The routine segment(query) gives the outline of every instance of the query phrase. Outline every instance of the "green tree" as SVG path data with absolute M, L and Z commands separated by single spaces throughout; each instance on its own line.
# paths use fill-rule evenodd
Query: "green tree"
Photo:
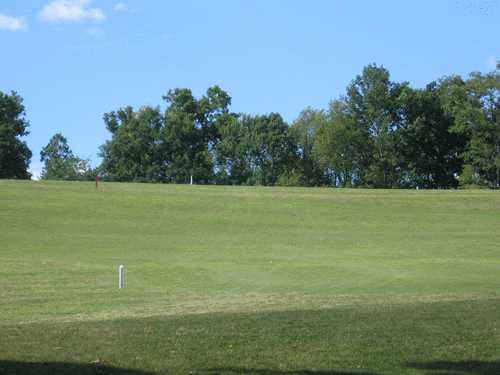
M 290 127 L 290 133 L 293 140 L 297 147 L 298 156 L 297 165 L 297 172 L 299 176 L 299 181 L 300 185 L 311 186 L 318 186 L 325 183 L 325 177 L 324 170 L 313 155 L 313 149 L 317 136 L 318 130 L 326 125 L 327 119 L 327 114 L 321 110 L 315 110 L 309 107 L 302 111 L 297 119 Z
M 406 83 L 400 84 L 391 81 L 389 72 L 384 68 L 372 64 L 365 67 L 361 75 L 358 75 L 348 87 L 346 99 L 347 109 L 356 126 L 369 135 L 371 151 L 369 160 L 366 161 L 367 168 L 363 170 L 363 179 L 365 183 L 378 187 L 390 187 L 398 185 L 400 178 L 398 167 L 399 161 L 395 154 L 395 135 L 400 119 L 400 96 L 406 87 Z
M 105 114 L 104 119 L 107 129 L 112 135 L 112 139 L 101 146 L 101 155 L 103 159 L 101 167 L 103 176 L 108 179 L 118 181 L 165 181 L 165 161 L 163 155 L 161 135 L 163 124 L 163 118 L 159 109 L 148 106 L 142 107 L 136 113 L 131 106 Z
M 228 112 L 231 99 L 228 94 L 217 86 L 208 88 L 206 95 L 197 100 L 189 89 L 179 89 L 171 90 L 163 98 L 168 104 L 165 114 L 165 125 L 163 131 L 164 150 L 167 156 L 167 173 L 169 181 L 180 183 L 188 182 L 192 175 L 197 183 L 208 183 L 214 181 L 214 149 L 220 141 L 220 129 L 225 122 L 231 122 L 232 115 Z
M 206 95 L 202 96 L 197 102 L 197 121 L 202 130 L 204 140 L 211 151 L 220 140 L 220 134 L 218 129 L 220 124 L 230 120 L 231 117 L 234 117 L 234 114 L 229 113 L 229 107 L 231 104 L 231 97 L 217 85 L 207 89 Z
M 165 125 L 163 131 L 164 149 L 166 152 L 168 181 L 179 183 L 185 183 L 189 181 L 191 176 L 195 176 L 197 181 L 207 182 L 211 179 L 212 166 L 206 138 L 211 131 L 203 127 L 199 121 L 200 115 L 197 101 L 192 94 L 191 90 L 187 89 L 176 89 L 171 91 L 163 98 L 168 102 L 168 107 L 165 113 Z
M 463 163 L 462 154 L 464 150 L 465 142 L 463 136 L 451 131 L 455 118 L 446 112 L 442 103 L 439 84 L 432 83 L 422 90 L 416 90 L 406 89 L 402 100 L 404 104 L 402 108 L 403 118 L 397 133 L 396 152 L 397 157 L 401 164 L 404 176 L 402 184 L 413 187 L 418 186 L 426 188 L 444 188 L 455 187 L 459 184 L 456 177 L 460 173 Z
M 454 125 L 452 130 L 464 137 L 467 143 L 463 154 L 466 164 L 473 168 L 473 175 L 477 174 L 479 177 L 478 181 L 484 181 L 492 187 L 499 188 L 500 184 L 500 71 L 498 69 L 488 74 L 472 73 L 467 81 L 457 77 L 450 77 L 442 81 L 442 95 L 446 110 L 454 117 Z M 468 175 L 470 175 L 470 171 L 466 171 Z
M 290 175 L 295 167 L 296 155 L 296 147 L 290 134 L 288 126 L 279 114 L 273 113 L 268 115 L 258 116 L 242 115 L 220 126 L 221 140 L 215 148 L 216 169 L 218 174 L 218 180 L 224 183 L 270 185 L 276 184 L 281 176 Z
M 32 154 L 24 140 L 23 142 L 20 138 L 29 134 L 27 129 L 29 125 L 25 117 L 25 109 L 23 104 L 23 100 L 17 93 L 13 92 L 9 95 L 0 91 L 0 178 L 23 179 L 30 179 L 31 175 L 28 171 L 29 164 Z
M 239 115 L 241 116 L 234 116 L 226 121 L 220 123 L 218 129 L 220 136 L 220 140 L 214 148 L 215 166 L 216 179 L 218 183 L 235 185 L 248 184 L 251 180 L 253 173 L 252 166 L 252 158 L 251 133 L 250 129 L 253 123 L 250 116 Z
M 250 165 L 253 172 L 253 182 L 260 185 L 275 185 L 281 175 L 292 173 L 295 165 L 296 157 L 296 147 L 289 133 L 289 127 L 280 115 L 276 113 L 272 113 L 267 115 L 256 116 L 250 119 L 249 138 L 247 143 L 250 149 L 251 161 Z
M 122 181 L 153 181 L 187 183 L 192 175 L 198 183 L 203 182 L 207 183 L 213 181 L 213 149 L 220 140 L 219 128 L 221 123 L 229 120 L 231 116 L 228 109 L 231 102 L 230 96 L 216 85 L 208 89 L 206 94 L 199 99 L 195 99 L 190 89 L 180 89 L 170 90 L 163 98 L 168 104 L 163 116 L 158 107 L 145 106 L 136 111 L 130 106 L 104 115 L 105 125 L 113 137 L 101 147 L 102 164 L 101 168 L 103 176 L 111 180 Z
M 359 184 L 364 164 L 368 158 L 370 150 L 367 132 L 361 127 L 357 126 L 355 119 L 348 113 L 348 109 L 344 100 L 336 100 L 331 103 L 326 122 L 318 129 L 313 151 L 313 155 L 315 159 L 324 169 L 329 177 L 331 184 L 335 186 L 350 186 Z
M 485 180 L 493 187 L 500 188 L 500 69 L 485 75 L 478 73 L 472 74 L 468 82 L 468 87 L 470 91 L 470 97 L 471 105 L 463 109 L 469 111 L 462 116 L 468 120 L 467 124 L 458 124 L 459 129 L 466 126 L 471 128 L 469 131 L 471 135 L 467 150 L 465 156 L 466 161 L 470 163 L 484 180 Z
M 486 185 L 479 175 L 475 170 L 471 164 L 465 164 L 460 174 L 459 179 L 459 184 L 461 188 L 476 188 L 481 187 Z
M 47 180 L 74 180 L 91 179 L 94 174 L 94 172 L 91 167 L 89 161 L 81 159 L 75 156 L 69 146 L 66 138 L 60 133 L 56 133 L 50 140 L 48 144 L 43 148 L 40 154 L 42 163 L 44 161 L 44 166 L 42 171 L 41 178 Z

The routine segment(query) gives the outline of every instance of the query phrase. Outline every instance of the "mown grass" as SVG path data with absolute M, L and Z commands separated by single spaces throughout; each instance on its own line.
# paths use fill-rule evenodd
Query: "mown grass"
M 0 329 L 3 345 L 0 351 L 0 372 L 20 370 L 27 374 L 56 375 L 80 373 L 89 374 L 203 374 L 207 375 L 258 374 L 270 375 L 381 374 L 418 374 L 450 370 L 442 374 L 470 373 L 491 375 L 500 373 L 499 349 L 500 345 L 500 328 L 499 299 L 470 302 L 439 302 L 383 306 L 341 307 L 332 309 L 251 313 L 227 313 L 193 314 L 164 317 L 63 323 L 39 323 L 4 327 Z
M 0 181 L 0 373 L 144 373 L 272 374 L 401 373 L 427 373 L 448 370 L 455 373 L 498 373 L 500 334 L 500 193 L 491 191 L 428 191 L 218 187 L 103 183 L 98 190 L 90 183 Z M 117 291 L 117 265 L 126 264 L 126 289 Z

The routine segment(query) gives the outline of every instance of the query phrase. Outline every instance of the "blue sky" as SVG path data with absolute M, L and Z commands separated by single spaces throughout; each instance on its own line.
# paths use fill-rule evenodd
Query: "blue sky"
M 0 0 L 0 91 L 16 91 L 24 98 L 31 132 L 26 139 L 33 152 L 32 169 L 36 174 L 40 169 L 39 152 L 53 134 L 63 132 L 75 153 L 98 164 L 98 147 L 109 137 L 102 120 L 103 113 L 128 105 L 162 105 L 161 96 L 171 88 L 188 86 L 199 96 L 211 85 L 218 84 L 233 97 L 232 111 L 252 113 L 278 112 L 291 123 L 305 106 L 325 108 L 330 100 L 339 96 L 364 65 L 373 62 L 387 67 L 395 81 L 407 80 L 417 88 L 444 75 L 455 74 L 467 75 L 471 71 L 489 71 L 500 56 L 500 3 L 493 0 L 410 1 L 260 0 L 164 1 L 144 0 Z

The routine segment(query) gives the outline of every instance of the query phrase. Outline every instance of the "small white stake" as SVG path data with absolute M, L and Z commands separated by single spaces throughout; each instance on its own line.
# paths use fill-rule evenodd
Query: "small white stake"
M 123 265 L 120 265 L 119 268 L 119 289 L 125 288 L 124 287 L 124 272 L 125 270 Z
M 190 185 L 193 185 L 193 177 L 191 174 L 190 179 Z

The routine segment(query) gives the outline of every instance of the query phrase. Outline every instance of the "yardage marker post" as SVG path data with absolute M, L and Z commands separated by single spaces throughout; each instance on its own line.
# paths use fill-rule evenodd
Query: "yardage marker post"
M 119 268 L 118 283 L 119 281 L 119 289 L 123 289 L 124 287 L 124 272 L 125 270 L 123 265 L 120 265 Z

